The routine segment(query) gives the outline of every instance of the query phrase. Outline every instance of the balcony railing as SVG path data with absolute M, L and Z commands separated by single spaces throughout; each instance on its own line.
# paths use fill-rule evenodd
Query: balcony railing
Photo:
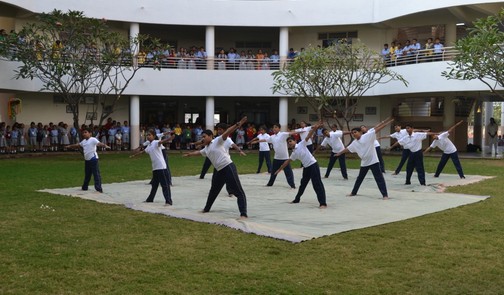
M 263 59 L 249 58 L 236 58 L 232 60 L 228 58 L 206 58 L 204 59 L 193 56 L 180 57 L 176 56 L 165 56 L 159 55 L 155 57 L 143 54 L 135 56 L 133 60 L 139 67 L 157 67 L 170 69 L 195 70 L 277 70 L 292 62 L 292 59 L 273 59 L 267 58 Z M 385 57 L 381 56 L 384 62 L 385 66 L 389 67 L 430 62 L 445 61 L 453 60 L 457 53 L 454 47 L 446 47 L 437 52 L 431 49 L 425 51 L 425 49 L 399 56 L 394 55 Z M 16 47 L 4 48 L 3 46 L 0 58 L 11 60 L 16 60 Z M 35 55 L 41 59 L 49 58 L 53 55 L 52 51 L 36 51 Z M 131 66 L 132 60 L 130 55 L 125 55 L 121 62 L 125 66 Z M 63 49 L 58 57 L 65 60 L 65 53 Z

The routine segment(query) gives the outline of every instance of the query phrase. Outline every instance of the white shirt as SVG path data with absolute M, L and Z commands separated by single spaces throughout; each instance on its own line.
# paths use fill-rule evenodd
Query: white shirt
M 374 145 L 375 149 L 376 147 L 380 147 L 380 142 L 379 144 L 378 140 L 375 139 L 374 141 Z M 372 130 L 374 132 L 376 131 L 374 130 L 376 129 L 372 128 L 368 130 L 368 132 Z
M 407 131 L 405 129 L 401 129 L 401 130 L 392 134 L 390 134 L 391 139 L 392 138 L 395 138 L 397 140 L 401 139 L 403 137 L 408 135 Z
M 294 161 L 295 160 L 299 159 L 304 167 L 308 167 L 312 165 L 317 162 L 316 160 L 310 152 L 307 147 L 308 143 L 304 140 L 296 144 L 296 145 L 290 157 L 290 159 Z
M 325 137 L 321 144 L 321 146 L 327 147 L 325 146 L 329 145 L 332 149 L 333 154 L 334 153 L 338 153 L 344 149 L 344 146 L 341 140 L 342 135 L 343 137 L 343 132 L 339 130 L 335 131 L 333 131 L 329 132 L 329 137 Z
M 273 144 L 273 148 L 275 151 L 274 159 L 279 160 L 285 160 L 289 159 L 288 148 L 286 140 L 291 135 L 287 132 L 278 132 L 278 133 L 271 136 L 267 139 L 267 142 Z
M 204 156 L 208 157 L 214 167 L 218 172 L 233 162 L 229 154 L 229 147 L 226 148 L 227 145 L 220 135 L 211 141 L 211 143 L 201 150 L 200 149 L 200 153 Z
M 270 137 L 270 135 L 266 133 L 257 135 L 258 140 L 266 140 L 266 142 L 259 142 L 259 151 L 270 151 L 270 149 L 269 145 L 267 141 Z
M 379 162 L 375 147 L 373 143 L 376 139 L 375 129 L 373 128 L 366 133 L 361 136 L 359 140 L 355 140 L 349 145 L 347 147 L 348 150 L 353 153 L 357 153 L 361 160 L 361 167 L 366 167 L 374 164 Z
M 312 128 L 311 126 L 307 126 L 307 127 L 295 129 L 295 131 L 300 132 L 299 134 L 301 139 L 301 141 L 305 141 L 306 137 L 308 136 L 309 132 Z M 308 141 L 308 145 L 311 145 L 312 143 L 311 137 Z
M 438 147 L 446 154 L 451 154 L 457 152 L 457 150 L 455 146 L 448 137 L 450 133 L 446 131 L 438 135 L 438 139 L 435 140 L 431 143 L 430 148 L 433 148 Z
M 90 137 L 89 139 L 85 139 L 80 142 L 80 146 L 83 148 L 84 158 L 86 160 L 91 160 L 94 156 L 97 160 L 98 159 L 98 155 L 96 151 L 96 145 L 100 143 L 99 140 L 94 137 Z
M 229 137 L 228 136 L 224 142 L 224 145 L 225 149 L 229 155 L 229 150 L 232 146 L 234 143 L 234 141 Z
M 408 149 L 412 152 L 416 152 L 422 149 L 422 139 L 423 141 L 426 137 L 427 139 L 427 133 L 423 132 L 413 132 L 412 135 L 408 135 L 400 139 L 399 142 L 403 147 L 404 149 Z
M 159 145 L 159 140 L 153 140 L 151 143 L 147 142 L 147 147 L 145 148 L 145 152 L 150 156 L 152 164 L 152 170 L 160 170 L 167 169 L 166 162 L 163 156 L 162 152 L 163 144 Z

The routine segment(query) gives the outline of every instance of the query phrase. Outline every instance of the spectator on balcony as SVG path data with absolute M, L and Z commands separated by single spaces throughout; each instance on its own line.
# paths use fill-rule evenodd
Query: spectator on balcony
M 183 47 L 182 46 L 179 50 L 179 51 L 177 54 L 178 61 L 177 62 L 177 68 L 180 69 L 186 69 L 187 67 L 187 62 L 186 60 L 188 56 L 186 49 Z
M 395 59 L 396 65 L 400 65 L 404 63 L 405 53 L 404 54 L 404 49 L 401 43 L 399 42 L 398 41 L 396 48 L 394 52 L 395 55 Z
M 204 48 L 205 47 L 200 47 L 198 52 L 196 53 L 197 63 L 199 69 L 206 69 L 206 64 L 207 54 Z
M 226 70 L 226 64 L 227 56 L 224 50 L 222 49 L 221 49 L 218 54 L 217 57 L 217 69 L 220 70 Z
M 290 48 L 288 53 L 287 56 L 288 60 L 292 61 L 292 60 L 296 58 L 297 54 L 298 53 L 294 51 L 294 48 Z
M 429 60 L 432 56 L 433 54 L 433 50 L 434 44 L 432 38 L 428 38 L 426 42 L 425 47 L 424 53 L 425 59 Z
M 434 60 L 437 61 L 441 61 L 442 59 L 442 55 L 444 50 L 443 49 L 444 47 L 442 43 L 440 43 L 440 39 L 438 38 L 436 38 L 433 46 L 434 52 Z
M 176 54 L 175 49 L 170 49 L 169 52 L 167 59 L 168 67 L 171 68 L 176 68 L 177 58 L 177 52 Z
M 390 54 L 390 62 L 389 60 L 390 65 L 395 65 L 396 59 L 396 55 L 395 51 L 397 50 L 397 46 L 395 41 L 392 41 L 390 45 L 390 50 L 389 48 Z
M 52 47 L 52 57 L 53 59 L 57 59 L 61 58 L 61 53 L 64 47 L 61 41 L 60 40 L 56 40 Z
M 410 51 L 413 59 L 414 57 L 415 61 L 416 62 L 417 57 L 421 49 L 421 44 L 415 39 L 411 40 L 413 41 L 411 45 L 410 46 Z
M 194 50 L 191 49 L 187 57 L 187 69 L 197 69 L 196 60 L 196 58 Z
M 253 70 L 255 69 L 254 64 L 256 56 L 252 53 L 252 50 L 248 50 L 247 55 L 247 60 L 246 64 L 247 66 L 247 70 Z
M 260 49 L 259 49 L 255 57 L 257 63 L 256 66 L 257 69 L 261 69 L 262 61 L 264 58 L 264 54 L 262 50 Z
M 267 52 L 264 52 L 264 57 L 261 61 L 260 68 L 262 70 L 269 70 L 270 68 L 270 59 Z
M 406 62 L 407 63 L 409 63 L 413 55 L 412 50 L 413 48 L 411 43 L 410 40 L 406 40 L 405 43 L 404 47 L 402 49 L 402 55 Z
M 279 69 L 280 57 L 278 53 L 278 50 L 274 49 L 273 52 L 273 53 L 270 57 L 270 61 L 271 67 L 269 68 L 274 69 Z
M 383 49 L 381 51 L 381 56 L 383 60 L 385 65 L 388 65 L 390 62 L 390 55 L 391 55 L 389 46 L 386 42 L 383 46 Z
M 227 55 L 227 68 L 231 70 L 235 70 L 236 68 L 237 60 L 239 59 L 239 55 L 236 52 L 234 48 L 230 48 L 230 49 Z
M 242 50 L 240 53 L 239 57 L 237 58 L 239 61 L 238 69 L 241 70 L 247 70 L 247 56 L 245 52 L 245 51 Z

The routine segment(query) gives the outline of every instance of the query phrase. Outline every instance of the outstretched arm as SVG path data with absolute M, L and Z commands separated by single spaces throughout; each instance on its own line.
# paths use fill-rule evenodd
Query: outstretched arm
M 423 154 L 427 154 L 429 151 L 430 153 L 431 147 L 429 147 L 425 149 L 423 153 Z
M 137 147 L 134 151 L 133 149 L 133 154 L 130 155 L 129 158 L 132 158 L 137 156 L 143 153 L 144 153 L 144 148 L 143 150 L 142 146 Z
M 185 157 L 197 156 L 201 156 L 201 155 L 200 151 L 194 151 L 192 152 L 188 152 L 183 154 L 182 156 Z
M 345 149 L 336 154 L 335 157 L 337 157 L 341 156 L 341 155 L 349 152 L 349 151 L 346 147 Z
M 322 121 L 319 121 L 317 124 L 313 125 L 308 134 L 306 138 L 305 137 L 305 141 L 306 141 L 310 140 L 313 136 L 316 130 L 322 125 Z
M 246 156 L 246 153 L 243 152 L 243 150 L 241 150 L 239 146 L 233 143 L 233 144 L 230 146 L 241 154 L 239 155 Z
M 289 159 L 285 161 L 274 174 L 277 175 L 288 165 L 291 164 L 289 163 L 293 161 L 290 159 Z
M 386 126 L 394 121 L 394 118 L 392 117 L 388 117 L 388 118 L 381 122 L 377 124 L 374 128 L 376 133 L 383 129 Z
M 222 139 L 225 140 L 227 139 L 230 134 L 231 134 L 237 129 L 244 124 L 247 120 L 247 116 L 244 116 L 240 121 L 235 124 L 231 125 L 221 136 Z
M 448 129 L 447 132 L 451 134 L 456 127 L 463 123 L 463 120 L 461 120 L 458 122 L 453 126 Z

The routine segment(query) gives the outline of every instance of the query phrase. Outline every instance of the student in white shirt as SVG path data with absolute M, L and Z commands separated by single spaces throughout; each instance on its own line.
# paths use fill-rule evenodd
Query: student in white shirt
M 463 179 L 465 178 L 460 161 L 458 157 L 458 153 L 455 146 L 448 137 L 458 125 L 464 122 L 462 120 L 450 128 L 446 131 L 436 135 L 433 135 L 433 141 L 430 146 L 423 153 L 428 153 L 432 149 L 437 147 L 443 151 L 443 154 L 437 167 L 434 177 L 439 177 L 449 158 L 451 158 L 460 178 Z
M 205 146 L 202 150 L 184 154 L 183 157 L 201 155 L 209 158 L 216 171 L 212 178 L 212 182 L 206 204 L 203 210 L 203 213 L 209 212 L 220 191 L 225 184 L 237 199 L 238 206 L 240 213 L 240 218 L 244 219 L 248 217 L 247 212 L 247 207 L 246 196 L 239 180 L 237 169 L 228 152 L 229 148 L 226 148 L 225 142 L 229 136 L 247 120 L 247 117 L 243 117 L 238 123 L 232 125 L 220 136 L 213 138 L 213 133 L 210 129 L 203 132 L 203 140 L 202 144 Z
M 310 180 L 312 181 L 312 185 L 316 193 L 320 205 L 319 208 L 327 208 L 325 189 L 321 179 L 320 169 L 316 160 L 307 147 L 309 139 L 322 123 L 320 121 L 317 125 L 312 126 L 305 139 L 296 144 L 296 142 L 292 137 L 287 140 L 289 147 L 293 149 L 293 151 L 289 159 L 284 162 L 275 173 L 276 174 L 280 173 L 284 168 L 288 166 L 290 162 L 298 159 L 302 162 L 303 168 L 302 177 L 298 192 L 291 203 L 299 203 L 302 195 L 305 191 L 306 187 Z
M 410 186 L 411 182 L 411 177 L 414 169 L 416 170 L 419 181 L 421 185 L 426 185 L 425 176 L 425 172 L 423 160 L 422 141 L 428 137 L 426 136 L 430 134 L 426 132 L 414 132 L 414 128 L 410 124 L 405 125 L 408 135 L 401 138 L 398 142 L 400 144 L 406 149 L 409 149 L 411 153 L 408 159 L 406 170 L 407 171 L 405 184 Z
M 388 194 L 384 177 L 381 171 L 379 161 L 374 143 L 376 140 L 376 132 L 378 132 L 394 120 L 392 118 L 388 118 L 369 130 L 365 133 L 363 133 L 361 128 L 353 128 L 351 131 L 355 140 L 342 151 L 335 155 L 340 156 L 347 152 L 357 153 L 361 160 L 360 170 L 352 191 L 348 196 L 355 196 L 357 193 L 368 171 L 371 169 L 376 182 L 384 200 L 388 200 Z
M 151 189 L 150 193 L 145 202 L 149 203 L 154 201 L 155 196 L 159 185 L 161 185 L 163 193 L 165 200 L 165 206 L 170 206 L 173 204 L 172 202 L 170 186 L 171 182 L 169 173 L 167 167 L 166 159 L 162 152 L 164 143 L 169 141 L 171 139 L 169 137 L 163 140 L 158 140 L 154 129 L 150 129 L 147 134 L 147 141 L 148 143 L 144 149 L 145 153 L 149 154 L 152 164 L 152 168 L 153 176 L 151 182 Z
M 266 162 L 267 170 L 268 173 L 271 173 L 271 167 L 270 150 L 269 143 L 266 141 L 269 139 L 270 135 L 266 133 L 266 126 L 262 125 L 259 129 L 259 134 L 253 139 L 249 142 L 247 143 L 250 145 L 259 142 L 259 164 L 256 173 L 260 173 L 262 165 L 264 161 Z
M 101 182 L 101 176 L 99 168 L 98 157 L 97 151 L 96 147 L 103 147 L 110 150 L 110 147 L 104 143 L 102 143 L 96 138 L 91 136 L 91 130 L 88 128 L 82 130 L 82 135 L 83 139 L 80 143 L 66 146 L 70 149 L 82 147 L 85 161 L 85 176 L 84 181 L 82 186 L 82 190 L 87 191 L 90 180 L 92 174 L 94 181 L 94 186 L 96 191 L 103 193 Z
M 301 121 L 300 124 L 300 128 L 295 129 L 295 131 L 300 133 L 300 141 L 302 141 L 306 140 L 307 142 L 307 147 L 311 154 L 312 152 L 313 154 L 313 145 L 312 138 L 307 136 L 310 130 L 311 130 L 311 126 L 308 125 L 305 121 Z
M 276 178 L 277 174 L 273 173 L 286 161 L 289 159 L 288 149 L 287 144 L 287 139 L 292 135 L 298 133 L 302 133 L 297 131 L 287 132 L 280 132 L 281 126 L 279 123 L 273 124 L 273 129 L 274 135 L 270 136 L 267 140 L 259 140 L 259 142 L 264 141 L 272 144 L 275 152 L 270 178 L 266 186 L 273 186 Z M 289 185 L 292 189 L 296 188 L 295 186 L 294 177 L 291 166 L 287 165 L 283 170 Z
M 382 155 L 380 143 L 375 138 L 374 142 L 374 146 L 376 150 L 377 155 L 379 160 L 380 165 L 380 169 L 382 173 L 385 173 L 385 166 L 384 161 Z M 364 134 L 370 130 L 372 129 L 370 129 L 368 130 L 367 126 L 363 125 L 360 126 L 362 134 Z
M 314 152 L 314 154 L 320 149 L 329 146 L 331 149 L 330 159 L 327 168 L 324 178 L 328 178 L 337 159 L 339 162 L 341 173 L 344 179 L 348 181 L 348 177 L 346 165 L 346 160 L 345 153 L 337 157 L 336 154 L 340 153 L 345 148 L 341 140 L 344 135 L 352 133 L 349 131 L 345 131 L 337 130 L 337 126 L 338 125 L 334 124 L 330 126 L 332 131 L 325 129 L 323 131 L 324 138 L 321 144 L 317 148 Z

